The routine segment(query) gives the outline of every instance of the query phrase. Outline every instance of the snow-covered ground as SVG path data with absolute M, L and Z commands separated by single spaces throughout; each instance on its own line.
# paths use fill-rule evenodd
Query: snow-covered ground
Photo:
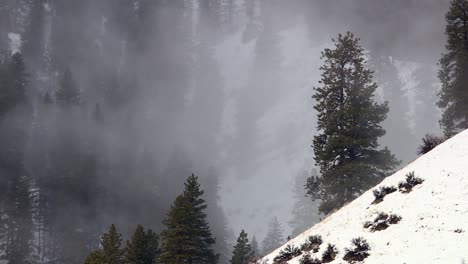
M 347 263 L 343 259 L 345 248 L 351 247 L 351 239 L 361 237 L 367 240 L 371 248 L 369 257 L 365 259 L 363 263 L 385 264 L 390 263 L 423 264 L 442 263 L 468 263 L 468 130 L 467 130 L 450 139 L 430 152 L 411 163 L 396 173 L 388 177 L 380 184 L 319 223 L 263 258 L 260 263 L 272 263 L 274 258 L 286 245 L 293 245 L 299 247 L 310 235 L 320 235 L 324 241 L 318 253 L 311 255 L 320 259 L 327 243 L 335 244 L 339 252 L 336 259 L 332 263 Z M 416 176 L 425 180 L 422 184 L 418 185 L 409 193 L 405 194 L 398 191 L 387 195 L 382 203 L 372 204 L 374 200 L 373 190 L 381 186 L 397 186 L 399 182 L 403 181 L 409 172 L 414 172 Z M 396 214 L 402 217 L 401 221 L 397 224 L 389 226 L 386 230 L 371 232 L 363 227 L 364 222 L 373 220 L 379 212 Z M 289 261 L 290 264 L 299 264 L 300 256 Z

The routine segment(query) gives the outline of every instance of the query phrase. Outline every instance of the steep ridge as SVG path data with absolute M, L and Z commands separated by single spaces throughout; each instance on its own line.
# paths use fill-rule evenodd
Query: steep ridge
M 321 259 L 328 243 L 335 245 L 338 250 L 335 260 L 328 263 L 347 263 L 343 258 L 345 254 L 345 248 L 352 248 L 351 240 L 360 237 L 366 240 L 370 247 L 369 254 L 361 263 L 383 264 L 388 263 L 424 264 L 439 263 L 468 263 L 468 129 L 448 140 L 425 155 L 419 158 L 391 176 L 387 177 L 384 181 L 355 200 L 329 216 L 324 220 L 261 259 L 258 263 L 274 263 L 274 258 L 284 252 L 287 246 L 301 247 L 311 235 L 320 235 L 323 241 L 317 253 L 309 252 L 311 257 Z M 405 182 L 406 176 L 413 172 L 416 178 L 423 179 L 422 183 L 413 187 L 412 191 L 405 193 L 403 189 L 387 194 L 381 202 L 375 203 L 375 197 L 373 191 L 385 186 L 398 188 L 399 183 Z M 374 220 L 379 213 L 394 214 L 402 218 L 398 223 L 389 225 L 385 230 L 373 231 L 364 227 L 366 222 Z M 308 252 L 304 251 L 301 255 L 293 258 L 287 262 L 276 262 L 295 264 Z

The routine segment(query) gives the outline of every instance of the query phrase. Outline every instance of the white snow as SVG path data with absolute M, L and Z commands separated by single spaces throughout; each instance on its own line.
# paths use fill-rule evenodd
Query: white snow
M 468 130 L 457 135 L 408 165 L 396 173 L 386 178 L 379 186 L 397 186 L 399 182 L 404 180 L 407 173 L 414 171 L 416 176 L 425 179 L 423 183 L 415 187 L 412 192 L 405 194 L 398 192 L 387 195 L 382 203 L 372 205 L 374 198 L 372 189 L 319 223 L 263 258 L 260 262 L 270 263 L 286 245 L 293 245 L 299 247 L 310 235 L 321 235 L 324 241 L 319 252 L 311 255 L 320 258 L 327 243 L 335 244 L 340 252 L 333 263 L 346 263 L 343 259 L 345 248 L 351 246 L 351 239 L 361 237 L 367 240 L 371 248 L 369 257 L 362 262 L 368 264 L 403 263 L 410 264 L 455 263 L 464 263 L 468 261 Z M 372 233 L 363 227 L 364 222 L 373 220 L 378 212 L 392 213 L 403 217 L 399 224 L 391 225 L 388 229 Z M 299 264 L 300 256 L 288 262 L 292 264 Z M 461 234 L 454 231 L 461 228 Z

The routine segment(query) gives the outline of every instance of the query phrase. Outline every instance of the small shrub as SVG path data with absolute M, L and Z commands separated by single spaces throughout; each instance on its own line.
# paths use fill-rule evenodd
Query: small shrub
M 338 251 L 336 247 L 334 245 L 328 244 L 326 249 L 325 250 L 322 255 L 322 263 L 328 263 L 334 261 L 338 253 Z
M 391 224 L 397 224 L 401 221 L 402 217 L 395 214 L 391 214 L 388 218 L 388 223 Z
M 322 264 L 322 261 L 316 258 L 311 257 L 311 255 L 310 254 L 306 254 L 300 259 L 299 263 L 302 264 Z
M 397 188 L 393 186 L 383 186 L 378 189 L 374 190 L 373 193 L 375 198 L 373 202 L 373 204 L 377 204 L 383 201 L 385 196 L 394 192 L 397 191 Z
M 423 155 L 427 153 L 445 141 L 446 140 L 442 137 L 439 137 L 432 134 L 426 134 L 424 138 L 421 140 L 423 141 L 422 145 L 419 146 L 417 152 L 418 155 Z
M 379 231 L 387 229 L 390 225 L 395 224 L 397 224 L 401 219 L 401 217 L 397 215 L 393 214 L 389 215 L 385 213 L 381 212 L 377 216 L 373 221 L 368 221 L 364 223 L 364 228 L 369 228 L 371 232 Z
M 362 261 L 369 256 L 370 247 L 366 240 L 363 238 L 356 238 L 351 241 L 352 243 L 352 248 L 346 248 L 345 251 L 345 255 L 342 259 L 350 263 L 359 262 L 357 261 Z
M 299 248 L 289 245 L 285 247 L 287 248 L 280 251 L 278 256 L 274 258 L 273 263 L 276 264 L 283 264 L 295 257 L 296 257 L 302 254 L 302 252 Z
M 309 236 L 307 240 L 304 244 L 301 245 L 301 250 L 304 251 L 311 251 L 315 253 L 319 252 L 320 246 L 323 242 L 323 241 L 320 235 L 315 235 L 313 236 Z
M 424 180 L 420 178 L 416 177 L 414 172 L 411 172 L 406 175 L 406 180 L 399 183 L 398 185 L 398 189 L 403 193 L 407 193 L 411 192 L 414 186 L 421 184 L 425 181 Z

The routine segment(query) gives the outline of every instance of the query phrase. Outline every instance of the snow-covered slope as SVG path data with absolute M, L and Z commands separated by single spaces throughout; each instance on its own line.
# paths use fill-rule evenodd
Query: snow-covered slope
M 324 242 L 321 246 L 319 252 L 311 255 L 320 259 L 327 243 L 335 244 L 339 252 L 337 257 L 332 263 L 347 263 L 343 259 L 345 248 L 351 247 L 351 239 L 361 237 L 367 240 L 371 248 L 369 257 L 365 259 L 363 263 L 385 264 L 390 263 L 423 264 L 440 263 L 468 263 L 468 130 L 452 138 L 391 176 L 387 177 L 383 182 L 319 223 L 263 258 L 260 263 L 272 263 L 275 256 L 288 245 L 301 246 L 310 235 L 320 235 Z M 414 171 L 416 177 L 422 178 L 425 182 L 414 187 L 412 191 L 406 194 L 397 191 L 387 195 L 381 203 L 373 204 L 374 199 L 373 190 L 381 186 L 398 186 L 398 183 L 405 180 L 407 174 Z M 398 224 L 390 225 L 386 230 L 371 232 L 363 227 L 364 222 L 373 220 L 379 212 L 396 214 L 403 217 Z M 299 263 L 301 255 L 287 262 L 291 264 Z

